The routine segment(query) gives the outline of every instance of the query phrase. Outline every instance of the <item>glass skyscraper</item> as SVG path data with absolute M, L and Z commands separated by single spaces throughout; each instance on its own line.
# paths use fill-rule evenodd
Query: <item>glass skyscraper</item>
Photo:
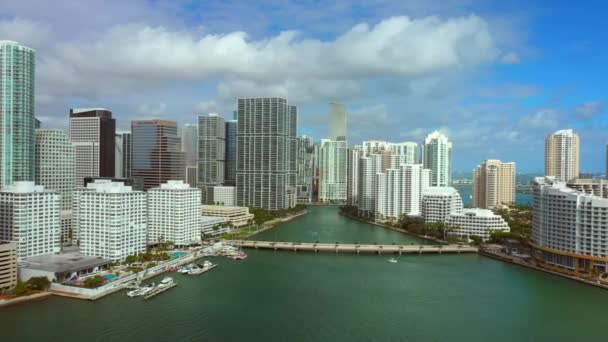
M 236 169 L 237 147 L 237 120 L 228 120 L 225 124 L 226 143 L 225 166 L 225 172 L 224 183 L 227 185 L 236 185 Z
M 138 121 L 132 121 L 131 130 L 131 174 L 132 178 L 140 178 L 144 180 L 144 191 L 157 186 L 170 180 L 180 180 L 184 178 L 185 171 L 183 157 L 183 152 L 181 152 L 181 141 L 178 135 L 176 122 L 172 121 L 158 120 L 140 120 Z
M 4 188 L 16 181 L 34 181 L 35 175 L 35 128 L 34 107 L 35 77 L 35 51 L 12 41 L 0 40 L 0 188 Z

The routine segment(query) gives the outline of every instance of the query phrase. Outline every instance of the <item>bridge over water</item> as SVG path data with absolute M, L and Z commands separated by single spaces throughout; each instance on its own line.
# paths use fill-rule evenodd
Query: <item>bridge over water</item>
M 296 252 L 301 251 L 323 252 L 346 253 L 353 253 L 398 254 L 426 254 L 433 253 L 437 254 L 448 253 L 477 253 L 479 248 L 470 246 L 458 245 L 418 245 L 356 244 L 322 243 L 279 242 L 275 241 L 230 240 L 226 242 L 234 246 L 244 248 L 283 250 Z

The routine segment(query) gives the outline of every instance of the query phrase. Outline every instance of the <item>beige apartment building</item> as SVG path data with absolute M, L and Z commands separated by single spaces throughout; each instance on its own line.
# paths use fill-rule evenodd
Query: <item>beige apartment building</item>
M 545 176 L 551 176 L 560 181 L 566 182 L 579 177 L 579 155 L 580 145 L 579 136 L 570 129 L 560 130 L 548 136 L 545 141 Z
M 14 288 L 17 282 L 17 255 L 16 250 L 17 246 L 16 243 L 0 242 L 0 291 L 7 290 Z
M 473 206 L 477 208 L 491 209 L 505 205 L 513 204 L 515 199 L 515 184 L 516 166 L 514 162 L 508 162 L 504 163 L 499 160 L 486 160 L 473 171 L 473 186 L 472 190 L 473 202 Z
M 244 226 L 248 224 L 251 219 L 252 222 L 254 215 L 249 212 L 249 207 L 231 206 L 209 205 L 201 205 L 201 212 L 203 216 L 223 217 L 230 221 L 234 227 L 239 227 Z

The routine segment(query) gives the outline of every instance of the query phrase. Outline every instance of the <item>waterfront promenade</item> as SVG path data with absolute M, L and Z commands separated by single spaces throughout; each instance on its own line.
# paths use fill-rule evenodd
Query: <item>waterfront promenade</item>
M 344 253 L 353 253 L 398 254 L 422 254 L 463 253 L 477 253 L 479 248 L 470 246 L 458 245 L 407 245 L 385 244 L 351 244 L 329 243 L 310 243 L 288 242 L 266 241 L 232 240 L 225 242 L 237 247 L 246 248 L 262 249 L 283 250 L 296 252 L 301 251 Z

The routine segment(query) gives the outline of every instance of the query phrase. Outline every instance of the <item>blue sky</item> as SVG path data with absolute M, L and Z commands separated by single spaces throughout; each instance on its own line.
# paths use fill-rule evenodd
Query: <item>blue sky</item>
M 238 96 L 284 96 L 299 107 L 299 131 L 320 140 L 327 132 L 327 102 L 343 102 L 349 110 L 349 144 L 371 139 L 419 142 L 435 128 L 444 131 L 454 143 L 454 171 L 469 171 L 486 158 L 517 162 L 519 172 L 543 172 L 543 142 L 546 135 L 558 129 L 574 128 L 581 137 L 581 170 L 604 171 L 608 130 L 607 91 L 608 29 L 604 16 L 608 6 L 604 2 L 447 0 L 439 2 L 370 0 L 364 1 L 219 1 L 150 1 L 0 0 L 0 39 L 11 39 L 37 49 L 37 115 L 48 128 L 66 128 L 69 107 L 102 106 L 113 111 L 121 129 L 128 129 L 130 120 L 138 118 L 164 118 L 194 124 L 197 115 L 216 111 L 230 118 Z

